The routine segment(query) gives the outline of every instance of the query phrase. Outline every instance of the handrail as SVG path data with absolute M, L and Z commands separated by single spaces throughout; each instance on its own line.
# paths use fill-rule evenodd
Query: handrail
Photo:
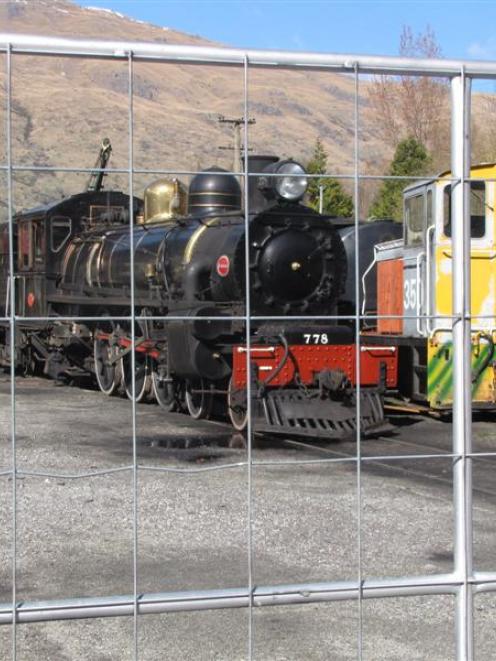
M 362 316 L 365 316 L 366 302 L 366 290 L 365 281 L 366 277 L 373 268 L 377 262 L 377 246 L 374 246 L 374 256 L 373 260 L 369 266 L 365 271 L 362 276 L 362 288 L 363 296 L 362 307 L 361 312 Z M 358 259 L 358 256 L 355 257 Z M 358 304 L 358 300 L 356 303 Z
M 431 311 L 431 269 L 432 265 L 431 260 L 431 246 L 430 233 L 435 229 L 435 225 L 433 224 L 427 228 L 426 235 L 426 272 L 426 311 L 427 315 L 426 320 L 426 324 L 427 334 L 431 334 L 431 321 L 430 317 Z
M 10 316 L 10 309 L 9 311 L 10 303 L 10 293 L 11 281 L 11 277 L 9 274 L 7 277 L 6 302 L 5 305 L 5 317 Z
M 420 319 L 421 311 L 421 272 L 420 265 L 421 259 L 427 254 L 423 251 L 418 253 L 416 260 L 416 300 L 416 325 L 418 334 L 425 337 L 426 333 L 421 327 L 421 317 Z

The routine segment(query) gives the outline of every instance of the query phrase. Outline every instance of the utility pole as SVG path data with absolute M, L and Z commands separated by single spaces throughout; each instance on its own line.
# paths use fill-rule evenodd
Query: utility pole
M 219 149 L 224 150 L 234 150 L 233 165 L 233 171 L 240 173 L 242 172 L 242 151 L 241 128 L 245 123 L 244 117 L 238 118 L 227 118 L 222 115 L 218 115 L 218 122 L 231 125 L 233 126 L 234 144 L 230 146 L 219 146 Z M 253 118 L 247 121 L 248 125 L 253 125 L 257 121 Z M 251 149 L 247 150 L 251 152 Z

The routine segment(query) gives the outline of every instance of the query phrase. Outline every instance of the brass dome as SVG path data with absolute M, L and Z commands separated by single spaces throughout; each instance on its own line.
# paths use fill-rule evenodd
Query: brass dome
M 144 196 L 144 217 L 143 221 L 145 224 L 163 222 L 186 214 L 187 206 L 187 192 L 185 186 L 177 179 L 162 178 L 153 182 L 145 189 Z

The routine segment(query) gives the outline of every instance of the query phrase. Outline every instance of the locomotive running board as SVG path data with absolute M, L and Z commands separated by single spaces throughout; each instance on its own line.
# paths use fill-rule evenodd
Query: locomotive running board
M 300 391 L 289 389 L 269 391 L 253 402 L 253 417 L 254 431 L 260 432 L 327 439 L 347 439 L 355 437 L 357 428 L 356 404 L 348 404 L 341 400 L 323 399 L 319 397 L 309 397 Z M 393 428 L 385 419 L 382 396 L 375 390 L 360 390 L 360 426 L 363 436 L 375 436 L 390 433 Z

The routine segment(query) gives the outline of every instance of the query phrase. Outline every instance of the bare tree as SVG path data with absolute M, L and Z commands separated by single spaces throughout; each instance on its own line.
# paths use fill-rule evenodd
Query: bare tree
M 496 93 L 477 93 L 473 96 L 472 115 L 472 163 L 491 162 L 496 162 Z
M 395 148 L 401 140 L 411 137 L 424 145 L 432 155 L 436 167 L 443 167 L 449 156 L 449 89 L 448 80 L 423 76 L 384 76 L 375 76 L 368 89 L 368 94 L 376 125 L 383 138 L 391 148 Z M 424 33 L 414 34 L 409 26 L 405 26 L 401 34 L 399 52 L 403 57 L 441 58 L 441 50 L 433 30 L 428 26 Z

